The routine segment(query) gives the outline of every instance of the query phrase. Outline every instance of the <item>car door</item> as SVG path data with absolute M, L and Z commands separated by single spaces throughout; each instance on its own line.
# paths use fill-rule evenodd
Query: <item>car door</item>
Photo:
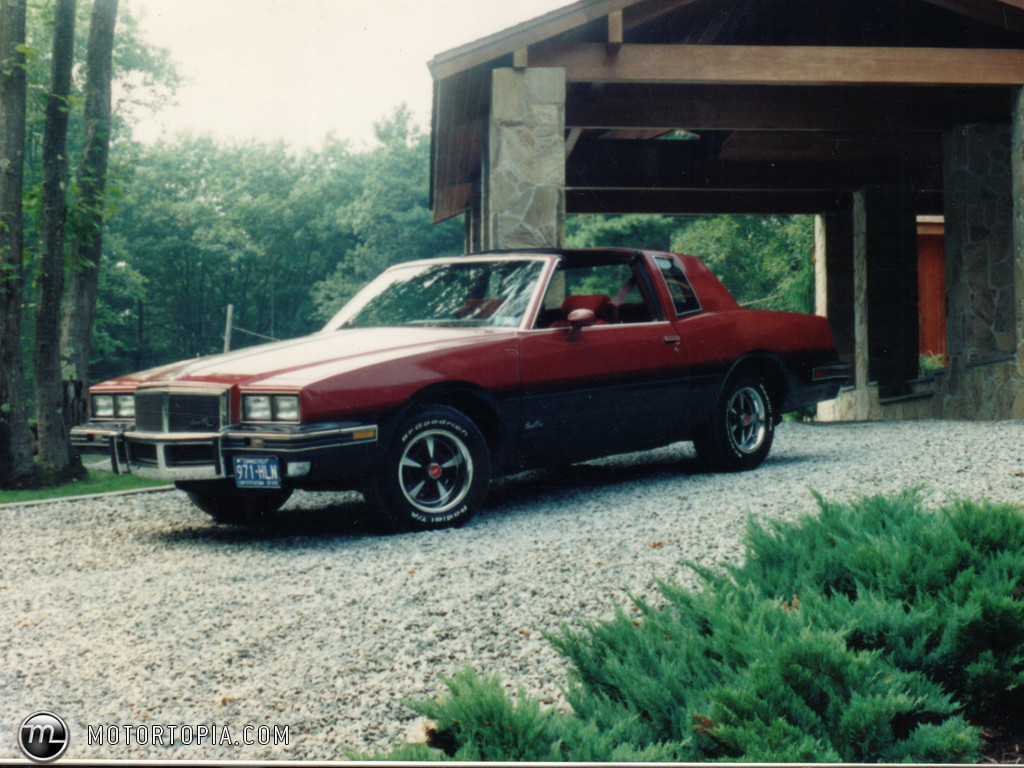
M 523 331 L 520 340 L 522 394 L 519 446 L 529 463 L 542 463 L 630 450 L 666 442 L 678 421 L 679 398 L 686 368 L 686 352 L 675 326 L 663 318 L 650 288 L 642 291 L 628 276 L 619 295 L 575 294 L 572 286 L 566 288 L 561 314 L 567 315 L 574 299 L 597 307 L 595 324 L 574 331 L 564 319 L 550 327 Z M 579 285 L 595 285 L 593 273 Z

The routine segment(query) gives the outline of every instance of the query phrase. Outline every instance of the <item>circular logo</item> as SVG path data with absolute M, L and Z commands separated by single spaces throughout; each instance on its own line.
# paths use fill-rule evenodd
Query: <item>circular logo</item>
M 37 762 L 50 762 L 56 760 L 66 751 L 69 741 L 69 730 L 64 720 L 55 714 L 47 711 L 38 711 L 28 716 L 22 723 L 18 733 L 18 743 L 23 753 L 30 759 Z

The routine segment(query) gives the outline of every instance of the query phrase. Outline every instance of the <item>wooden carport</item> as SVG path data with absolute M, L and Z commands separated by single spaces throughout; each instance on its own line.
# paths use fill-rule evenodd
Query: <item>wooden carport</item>
M 439 55 L 429 64 L 435 81 L 431 180 L 432 208 L 438 221 L 466 212 L 468 248 L 559 245 L 565 213 L 807 213 L 819 216 L 820 305 L 831 317 L 841 348 L 858 369 L 855 393 L 836 415 L 854 417 L 907 415 L 1024 416 L 1019 381 L 1024 365 L 1021 250 L 1021 194 L 1021 139 L 1010 129 L 1021 113 L 1019 92 L 1024 80 L 1024 0 L 583 0 L 493 36 Z M 917 295 L 915 221 L 917 215 L 946 216 L 949 376 L 925 386 L 917 384 Z M 985 372 L 974 385 L 971 370 L 1002 364 Z M 999 379 L 998 394 L 984 380 Z

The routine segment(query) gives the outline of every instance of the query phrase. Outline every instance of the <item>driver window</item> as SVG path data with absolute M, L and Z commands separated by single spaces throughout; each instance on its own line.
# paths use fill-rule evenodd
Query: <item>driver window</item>
M 649 322 L 653 316 L 631 266 L 624 263 L 615 263 L 595 265 L 567 265 L 563 263 L 556 269 L 544 298 L 544 302 L 535 327 L 539 328 L 566 327 L 568 314 L 575 309 L 586 308 L 594 312 L 598 325 L 609 325 L 631 323 Z

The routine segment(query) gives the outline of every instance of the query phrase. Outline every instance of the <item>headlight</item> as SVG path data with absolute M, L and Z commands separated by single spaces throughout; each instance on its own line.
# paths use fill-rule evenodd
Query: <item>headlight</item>
M 243 395 L 243 421 L 254 422 L 269 422 L 273 421 L 296 422 L 300 421 L 299 404 L 299 397 L 295 395 Z
M 117 418 L 124 418 L 129 419 L 135 417 L 134 394 L 128 394 L 126 395 L 119 395 L 115 396 L 114 407 L 115 414 Z
M 299 421 L 299 398 L 296 396 L 275 396 L 272 398 L 273 418 L 277 421 Z
M 92 398 L 92 415 L 96 418 L 114 418 L 114 395 L 94 395 Z
M 248 395 L 243 398 L 243 420 L 248 421 L 271 421 L 271 400 L 270 396 L 264 395 Z

